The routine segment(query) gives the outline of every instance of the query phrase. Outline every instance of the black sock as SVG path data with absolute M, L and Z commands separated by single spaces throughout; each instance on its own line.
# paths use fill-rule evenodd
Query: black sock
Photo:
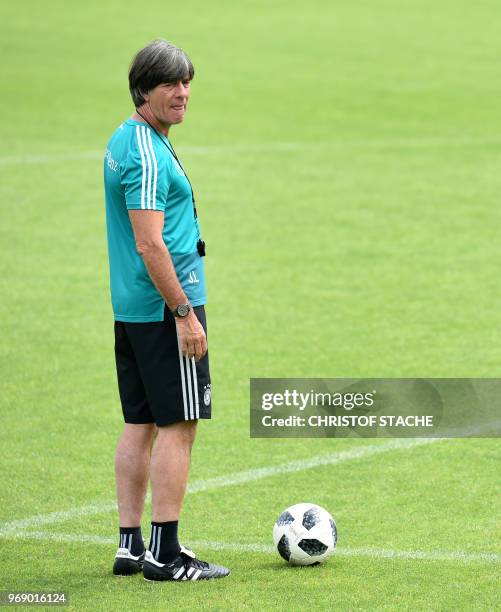
M 177 532 L 178 528 L 178 521 L 171 521 L 167 522 L 151 522 L 152 528 L 149 549 L 155 559 L 161 563 L 168 563 L 172 561 L 179 555 L 180 549 Z
M 122 548 L 127 548 L 132 555 L 136 556 L 140 555 L 144 552 L 145 548 L 144 543 L 142 536 L 140 527 L 119 527 L 120 535 L 120 541 L 119 546 Z

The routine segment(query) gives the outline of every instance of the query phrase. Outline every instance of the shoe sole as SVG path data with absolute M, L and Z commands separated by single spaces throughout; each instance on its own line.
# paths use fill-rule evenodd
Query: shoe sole
M 170 582 L 184 582 L 188 583 L 193 581 L 188 579 L 184 581 L 183 580 L 163 579 L 150 579 L 143 576 L 144 581 L 150 582 L 152 583 L 169 581 Z M 210 578 L 200 579 L 196 580 L 196 582 L 203 581 L 207 581 L 215 579 L 221 579 L 229 576 L 229 574 L 225 574 L 227 575 L 215 576 Z
M 150 575 L 150 577 L 146 577 L 143 572 L 143 580 L 150 582 L 159 582 L 163 581 L 176 582 L 194 582 L 190 579 L 182 580 L 175 580 L 171 578 L 164 577 L 161 573 L 153 571 Z M 200 578 L 195 581 L 206 581 L 215 579 L 219 579 L 227 577 L 230 573 L 229 571 L 228 574 L 213 576 L 206 578 Z M 148 568 L 149 571 L 151 568 Z M 144 573 L 144 567 L 143 570 Z

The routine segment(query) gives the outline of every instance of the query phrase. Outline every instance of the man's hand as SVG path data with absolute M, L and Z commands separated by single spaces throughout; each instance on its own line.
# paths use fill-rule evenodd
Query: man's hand
M 204 330 L 192 309 L 186 317 L 175 317 L 178 339 L 181 353 L 189 358 L 195 357 L 195 361 L 199 361 L 207 352 L 207 342 Z

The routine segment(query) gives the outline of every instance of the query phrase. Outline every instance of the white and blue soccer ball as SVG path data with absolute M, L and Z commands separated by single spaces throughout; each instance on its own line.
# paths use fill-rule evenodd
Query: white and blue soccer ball
M 315 504 L 309 503 L 299 503 L 288 508 L 281 513 L 276 522 L 273 529 L 273 537 L 276 548 L 281 557 L 293 565 L 310 565 L 323 562 L 333 553 L 337 542 L 337 529 L 334 519 L 327 510 Z

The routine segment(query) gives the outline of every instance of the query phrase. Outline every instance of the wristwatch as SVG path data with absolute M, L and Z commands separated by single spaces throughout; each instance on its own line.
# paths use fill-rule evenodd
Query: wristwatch
M 172 312 L 172 314 L 176 317 L 184 318 L 188 315 L 191 309 L 191 308 L 190 304 L 179 304 Z

